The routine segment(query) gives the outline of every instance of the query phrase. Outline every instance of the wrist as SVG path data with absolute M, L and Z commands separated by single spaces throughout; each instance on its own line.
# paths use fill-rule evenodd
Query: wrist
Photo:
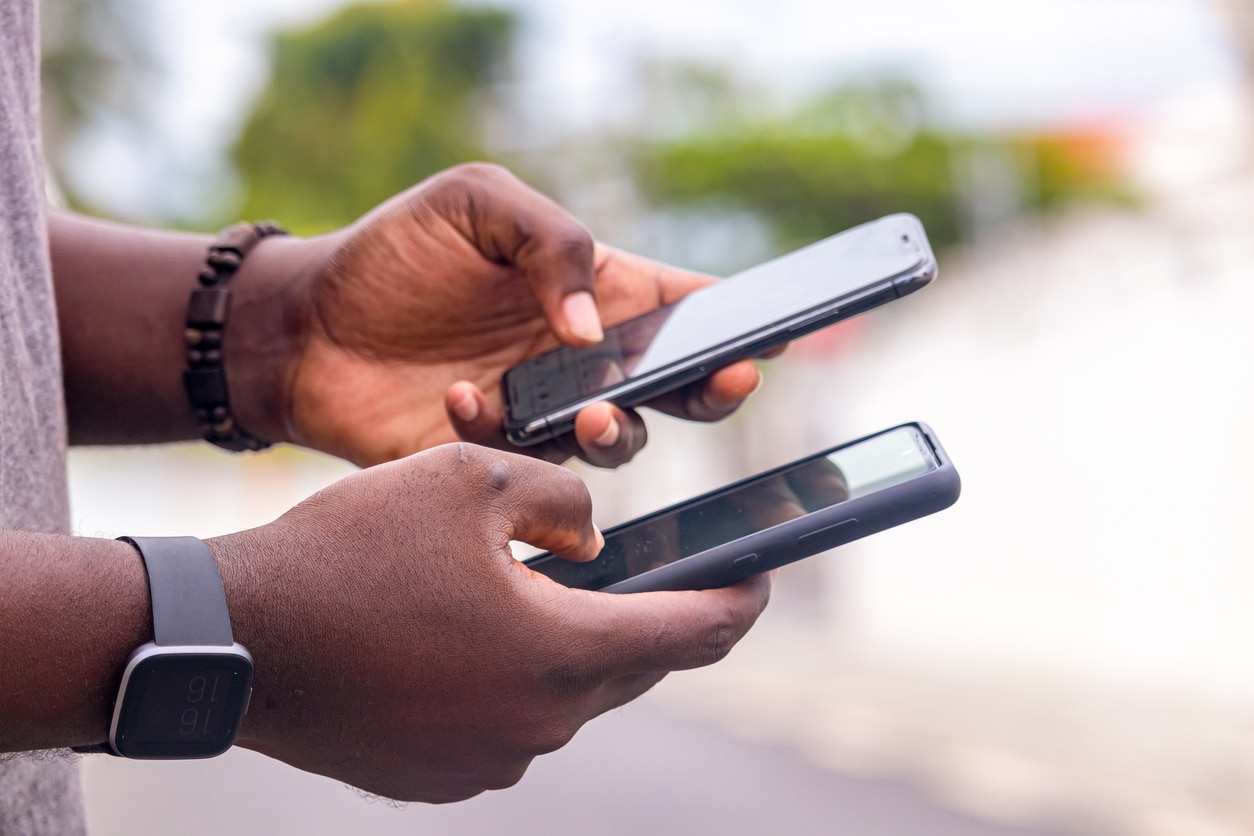
M 296 364 L 307 339 L 312 315 L 311 297 L 313 282 L 322 269 L 327 249 L 326 238 L 305 239 L 286 236 L 270 236 L 260 241 L 243 262 L 229 284 L 232 296 L 230 319 L 223 336 L 223 361 L 233 416 L 238 425 L 252 436 L 268 442 L 300 442 L 291 423 L 290 395 Z
M 152 632 L 152 618 L 146 578 L 142 562 L 130 546 L 117 540 L 74 538 L 74 546 L 82 546 L 92 561 L 105 567 L 108 579 L 106 583 L 116 606 L 109 608 L 107 629 L 90 629 L 80 621 L 79 628 L 106 648 L 103 676 L 98 674 L 84 680 L 87 686 L 83 693 L 89 702 L 88 726 L 74 735 L 74 744 L 107 740 L 118 679 L 127 656 L 139 644 L 150 639 Z
M 253 693 L 249 710 L 239 731 L 236 745 L 267 752 L 266 743 L 274 739 L 278 732 L 274 727 L 277 718 L 294 709 L 303 695 L 300 691 L 294 693 L 284 692 L 278 686 L 293 649 L 284 645 L 282 637 L 287 634 L 288 609 L 284 604 L 284 591 L 291 582 L 291 563 L 285 559 L 286 550 L 264 535 L 271 527 L 267 526 L 204 540 L 217 563 L 227 601 L 235 641 L 249 649 L 254 661 Z M 256 560 L 255 556 L 265 554 L 265 560 Z
M 230 616 L 217 559 L 200 539 L 193 537 L 127 537 L 119 539 L 132 546 L 143 562 L 148 582 L 152 630 L 150 637 L 130 652 L 118 685 L 106 744 L 75 747 L 80 752 L 105 752 L 129 758 L 169 760 L 213 757 L 227 751 L 237 738 L 250 698 L 253 664 L 249 651 L 234 640 Z
M 153 635 L 143 563 L 125 543 L 102 539 L 3 531 L 2 535 L 6 581 L 0 593 L 0 612 L 4 613 L 5 640 L 0 642 L 0 753 L 96 744 L 107 739 L 117 684 L 129 652 Z

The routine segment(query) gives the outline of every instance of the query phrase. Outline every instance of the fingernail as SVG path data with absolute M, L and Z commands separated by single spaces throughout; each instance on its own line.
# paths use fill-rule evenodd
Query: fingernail
M 593 439 L 593 443 L 601 447 L 610 447 L 618 442 L 620 435 L 620 428 L 616 420 L 611 419 L 609 424 L 605 431 Z
M 604 336 L 595 301 L 588 291 L 579 291 L 569 295 L 563 300 L 562 309 L 569 333 L 577 338 L 591 342 L 600 342 Z
M 451 410 L 458 419 L 464 422 L 470 422 L 475 420 L 479 414 L 479 405 L 474 395 L 470 393 L 466 393 L 465 395 L 451 404 Z

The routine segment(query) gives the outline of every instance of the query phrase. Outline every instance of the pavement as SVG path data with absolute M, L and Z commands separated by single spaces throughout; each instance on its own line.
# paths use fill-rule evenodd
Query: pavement
M 251 752 L 236 750 L 214 761 L 179 763 L 122 762 L 101 757 L 89 758 L 85 774 L 92 836 L 141 833 L 218 834 L 419 834 L 509 834 L 513 836 L 572 834 L 844 834 L 870 836 L 1076 836 L 1070 831 L 992 823 L 939 806 L 906 782 L 845 774 L 813 764 L 786 746 L 738 738 L 716 724 L 687 718 L 666 708 L 664 699 L 650 697 L 589 723 L 565 749 L 537 760 L 519 785 L 451 806 L 395 805 L 362 797 L 337 782 L 302 773 Z

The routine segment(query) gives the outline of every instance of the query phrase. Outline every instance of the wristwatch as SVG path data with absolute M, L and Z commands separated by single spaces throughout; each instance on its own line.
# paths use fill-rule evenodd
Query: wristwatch
M 202 540 L 192 537 L 122 537 L 141 552 L 147 571 L 151 596 L 154 640 L 137 647 L 126 663 L 112 717 L 108 747 L 83 747 L 78 750 L 106 751 L 127 758 L 158 759 L 209 758 L 229 750 L 240 729 L 251 694 L 254 661 L 248 651 L 233 640 L 223 585 L 214 557 Z

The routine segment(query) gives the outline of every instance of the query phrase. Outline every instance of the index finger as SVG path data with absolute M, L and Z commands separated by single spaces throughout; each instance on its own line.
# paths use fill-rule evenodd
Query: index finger
M 455 467 L 466 467 L 482 485 L 477 499 L 497 508 L 507 522 L 505 534 L 511 540 L 517 540 L 549 551 L 574 561 L 593 560 L 604 544 L 604 539 L 592 522 L 591 499 L 586 486 L 576 474 L 566 468 L 534 458 L 465 444 L 450 445 L 446 455 L 456 456 L 457 464 L 446 467 L 446 471 L 455 472 Z
M 562 342 L 581 346 L 601 341 L 603 332 L 594 292 L 594 242 L 588 231 L 554 201 L 534 190 L 501 166 L 480 163 L 463 165 L 439 175 L 448 186 L 444 196 L 452 200 L 458 211 L 451 215 L 465 219 L 461 233 L 486 259 L 515 267 L 525 277 L 552 330 Z

